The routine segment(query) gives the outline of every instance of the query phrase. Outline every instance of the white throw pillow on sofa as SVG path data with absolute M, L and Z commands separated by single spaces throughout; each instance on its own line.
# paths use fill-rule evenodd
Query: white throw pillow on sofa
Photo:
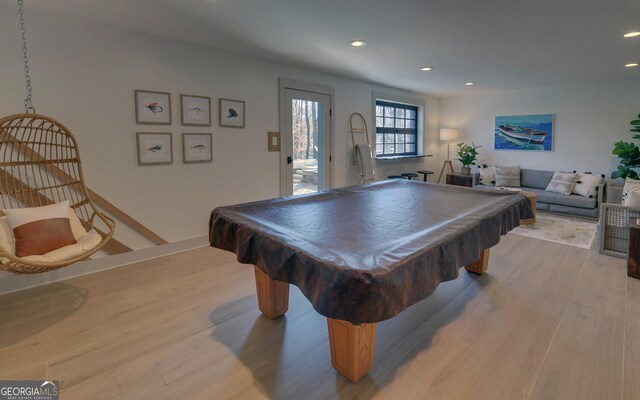
M 509 167 L 501 166 L 496 166 L 496 186 L 515 187 L 520 187 L 520 166 L 507 166 Z
M 479 179 L 479 183 L 483 185 L 494 186 L 496 181 L 496 167 L 494 166 L 480 165 L 478 169 L 480 175 Z
M 553 176 L 550 182 L 545 190 L 551 192 L 559 193 L 566 195 L 570 195 L 577 179 L 578 175 L 577 173 L 572 173 L 554 172 Z
M 624 205 L 632 205 L 627 203 L 627 202 L 631 202 L 630 195 L 630 193 L 640 191 L 640 180 L 635 180 L 630 178 L 626 178 L 625 183 L 623 189 L 622 200 L 621 204 Z
M 579 173 L 575 184 L 572 190 L 572 194 L 575 194 L 591 198 L 597 197 L 598 193 L 598 188 L 604 181 L 604 177 L 601 175 L 595 175 L 588 173 Z

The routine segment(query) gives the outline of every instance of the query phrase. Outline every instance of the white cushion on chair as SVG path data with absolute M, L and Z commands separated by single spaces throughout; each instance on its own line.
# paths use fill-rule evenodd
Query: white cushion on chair
M 69 208 L 69 216 L 71 228 L 73 234 L 78 242 L 83 236 L 87 234 L 87 232 L 80 221 L 77 215 L 73 210 L 74 209 Z
M 79 239 L 76 244 L 63 247 L 44 254 L 43 255 L 29 256 L 21 258 L 24 262 L 39 262 L 54 263 L 64 261 L 73 258 L 81 256 L 85 254 L 99 245 L 102 239 L 100 235 L 92 230 Z
M 7 216 L 2 216 L 0 219 L 0 249 L 10 254 L 15 254 L 15 241 L 11 227 L 8 222 Z
M 101 243 L 102 237 L 92 229 L 88 233 L 84 228 L 75 212 L 69 207 L 69 218 L 72 231 L 77 243 L 73 245 L 66 246 L 49 252 L 42 255 L 29 256 L 20 258 L 26 262 L 46 262 L 50 263 L 64 261 L 87 253 L 92 250 Z M 10 254 L 15 255 L 15 241 L 11 227 L 5 215 L 0 218 L 0 248 Z
M 627 206 L 634 207 L 640 207 L 640 191 L 632 191 L 627 194 L 625 205 Z
M 622 200 L 622 204 L 625 205 L 630 205 L 632 204 L 628 204 L 628 202 L 630 198 L 630 193 L 638 191 L 640 191 L 640 180 L 635 180 L 630 178 L 626 178 L 623 189 Z

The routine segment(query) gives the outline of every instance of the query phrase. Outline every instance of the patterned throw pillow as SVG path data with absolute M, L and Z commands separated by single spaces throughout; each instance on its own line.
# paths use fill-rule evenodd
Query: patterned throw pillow
M 520 187 L 520 166 L 507 167 L 501 166 L 496 166 L 496 186 L 515 187 Z
M 483 185 L 493 186 L 496 182 L 496 166 L 488 166 L 484 164 L 478 167 L 479 172 L 480 176 L 479 179 L 479 183 Z
M 24 257 L 34 255 L 41 255 L 53 250 L 61 248 L 76 243 L 69 217 L 69 201 L 39 207 L 16 209 L 8 209 L 4 210 L 15 239 L 15 256 Z
M 550 182 L 545 190 L 551 192 L 559 193 L 566 195 L 570 195 L 578 177 L 578 173 L 571 173 L 555 172 Z
M 604 175 L 594 175 L 590 173 L 578 173 L 578 176 L 575 185 L 572 190 L 572 193 L 590 198 L 597 197 L 598 193 L 598 188 L 604 181 Z
M 623 188 L 622 201 L 621 205 L 631 205 L 631 199 L 630 193 L 640 191 L 640 180 L 635 180 L 630 178 L 626 178 L 625 183 Z

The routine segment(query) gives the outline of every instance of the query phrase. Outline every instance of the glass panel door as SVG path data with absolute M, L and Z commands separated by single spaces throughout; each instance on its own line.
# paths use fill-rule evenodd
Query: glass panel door
M 330 170 L 327 166 L 329 130 L 328 118 L 330 118 L 329 106 L 331 98 L 327 95 L 296 90 L 287 89 L 286 96 L 287 107 L 286 118 L 286 135 L 284 143 L 286 147 L 287 167 L 286 179 L 287 195 L 296 195 L 317 192 L 329 187 L 328 174 Z
M 318 134 L 322 131 L 322 112 L 323 104 L 320 102 L 293 98 L 291 103 L 292 109 L 293 169 L 292 182 L 294 195 L 316 192 L 323 187 L 322 176 L 323 169 L 322 162 L 322 155 L 323 147 L 321 143 L 322 135 Z

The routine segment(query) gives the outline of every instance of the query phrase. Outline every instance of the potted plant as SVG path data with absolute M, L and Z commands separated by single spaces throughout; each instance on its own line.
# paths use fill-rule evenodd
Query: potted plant
M 625 179 L 628 177 L 632 179 L 638 179 L 640 175 L 633 169 L 640 167 L 640 149 L 635 143 L 625 142 L 621 140 L 615 143 L 612 153 L 620 158 L 620 165 L 618 165 L 617 170 L 612 172 L 611 177 L 613 179 L 621 178 Z M 636 133 L 631 137 L 634 139 L 640 139 L 640 114 L 638 114 L 638 118 L 630 122 L 631 126 L 630 131 Z
M 456 152 L 458 156 L 458 161 L 460 161 L 462 165 L 461 173 L 468 175 L 472 172 L 470 166 L 475 165 L 477 159 L 478 153 L 478 149 L 482 146 L 477 146 L 473 143 L 470 145 L 462 143 L 458 143 L 456 146 Z

